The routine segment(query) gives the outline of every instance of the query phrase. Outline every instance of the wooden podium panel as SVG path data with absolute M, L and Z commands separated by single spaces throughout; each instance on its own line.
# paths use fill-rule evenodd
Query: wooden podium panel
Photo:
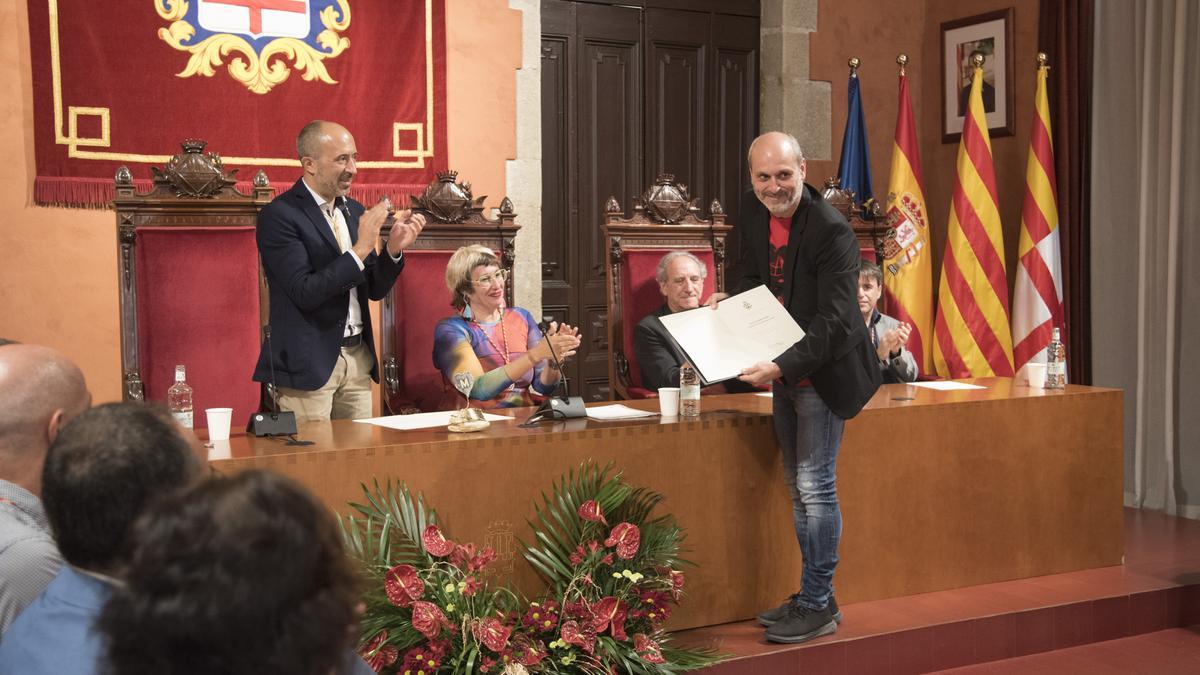
M 262 467 L 298 478 L 336 511 L 347 513 L 346 502 L 362 498 L 359 483 L 395 478 L 424 493 L 454 540 L 494 546 L 500 555 L 496 569 L 532 593 L 541 585 L 522 558 L 516 538 L 528 538 L 533 502 L 559 476 L 588 459 L 623 470 L 628 481 L 665 493 L 664 509 L 674 514 L 687 534 L 688 558 L 699 566 L 687 570 L 687 596 L 670 624 L 675 630 L 745 619 L 787 597 L 799 584 L 800 558 L 774 436 L 770 398 L 746 394 L 705 397 L 700 420 L 570 421 L 528 430 L 516 426 L 531 410 L 513 411 L 515 422 L 498 422 L 483 433 L 461 435 L 439 430 L 403 432 L 347 421 L 302 424 L 299 435 L 315 445 L 296 448 L 275 440 L 238 436 L 216 448 L 210 464 L 223 473 Z M 1120 564 L 1122 553 L 1121 391 L 1071 386 L 1064 392 L 1033 391 L 1004 379 L 988 379 L 983 390 L 942 392 L 903 385 L 885 385 L 861 414 L 847 424 L 838 466 L 844 528 L 836 586 L 842 604 L 1015 578 Z M 637 408 L 656 409 L 656 400 L 624 402 Z

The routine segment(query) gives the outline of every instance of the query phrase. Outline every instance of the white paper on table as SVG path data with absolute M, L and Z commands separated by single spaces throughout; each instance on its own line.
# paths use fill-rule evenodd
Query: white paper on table
M 750 290 L 721 301 L 716 310 L 706 306 L 659 317 L 671 336 L 686 354 L 706 385 L 737 377 L 743 369 L 760 362 L 773 360 L 804 337 L 804 332 L 777 299 L 763 284 Z
M 590 407 L 586 408 L 587 417 L 591 419 L 602 420 L 609 420 L 632 419 L 657 416 L 658 412 L 645 411 L 633 408 L 620 404 L 611 404 L 607 405 Z
M 439 411 L 437 412 L 422 413 L 407 415 L 398 415 L 354 420 L 355 422 L 371 424 L 398 430 L 412 430 L 447 426 L 450 422 L 450 417 L 456 411 Z M 489 421 L 511 420 L 513 417 L 492 414 L 485 412 L 483 417 Z
M 951 381 L 929 381 L 927 382 L 917 382 L 907 383 L 913 386 L 945 391 L 954 390 L 986 389 L 986 387 L 979 385 L 961 382 Z
M 762 397 L 766 397 L 770 398 L 774 396 L 772 392 L 758 392 L 754 394 L 757 396 Z

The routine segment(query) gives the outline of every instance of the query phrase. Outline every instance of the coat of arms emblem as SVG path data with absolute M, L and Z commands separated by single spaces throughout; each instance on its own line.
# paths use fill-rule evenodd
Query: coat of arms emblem
M 265 94 L 288 78 L 293 67 L 306 80 L 335 84 L 323 61 L 335 58 L 349 47 L 349 40 L 341 35 L 350 25 L 349 0 L 196 0 L 195 4 L 178 0 L 154 0 L 157 14 L 171 24 L 159 30 L 158 36 L 175 49 L 191 55 L 179 77 L 214 76 L 217 69 L 228 62 L 229 75 L 256 94 Z

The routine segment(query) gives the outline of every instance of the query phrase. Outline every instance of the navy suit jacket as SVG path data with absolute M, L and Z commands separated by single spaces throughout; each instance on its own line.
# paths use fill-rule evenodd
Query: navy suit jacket
M 384 299 L 404 265 L 403 256 L 397 263 L 388 255 L 368 254 L 361 271 L 350 253 L 340 251 L 332 230 L 309 190 L 301 180 L 266 206 L 257 218 L 256 239 L 269 287 L 269 320 L 272 333 L 271 350 L 264 339 L 253 379 L 262 382 L 271 381 L 270 362 L 274 362 L 275 378 L 279 386 L 309 391 L 318 389 L 328 381 L 338 358 L 346 322 L 350 289 L 357 288 L 363 322 L 363 338 L 375 362 L 370 373 L 374 381 L 379 382 L 378 368 L 368 301 Z M 357 242 L 358 221 L 366 209 L 358 201 L 342 197 L 336 202 L 346 221 L 352 243 Z
M 829 408 L 842 419 L 853 418 L 874 394 L 882 380 L 875 352 L 857 304 L 858 279 L 861 260 L 855 235 L 843 217 L 812 187 L 806 184 L 801 202 L 793 216 L 784 261 L 784 306 L 806 335 L 773 361 L 781 368 L 783 383 L 793 385 L 807 378 Z M 739 278 L 731 286 L 735 294 L 766 283 L 769 277 L 769 237 L 770 213 L 751 190 L 743 197 L 737 229 L 740 245 Z

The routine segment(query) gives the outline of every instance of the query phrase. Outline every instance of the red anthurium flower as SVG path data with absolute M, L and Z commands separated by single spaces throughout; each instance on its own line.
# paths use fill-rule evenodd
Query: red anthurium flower
M 408 607 L 413 601 L 423 597 L 425 587 L 423 581 L 418 577 L 415 567 L 405 564 L 401 564 L 390 569 L 385 575 L 385 589 L 390 602 L 398 607 Z
M 583 651 L 590 655 L 594 653 L 595 632 L 590 629 L 590 625 L 582 628 L 578 622 L 571 620 L 562 623 L 560 634 L 561 638 L 564 642 L 581 647 Z
M 437 637 L 443 627 L 449 628 L 453 626 L 444 615 L 441 609 L 431 602 L 417 600 L 412 603 L 412 626 L 419 632 L 431 639 Z
M 627 616 L 627 606 L 620 599 L 611 596 L 602 599 L 591 607 L 595 615 L 591 625 L 597 634 L 611 627 L 611 633 L 614 638 L 623 641 L 627 639 L 623 626 Z
M 616 546 L 616 553 L 619 558 L 627 560 L 633 558 L 636 554 L 640 545 L 640 532 L 636 525 L 626 522 L 622 522 L 613 527 L 604 543 L 608 547 Z
M 661 650 L 659 646 L 655 641 L 651 640 L 644 634 L 639 633 L 634 635 L 634 649 L 641 659 L 650 663 L 660 664 L 665 663 L 665 659 L 661 656 Z
M 444 557 L 450 555 L 455 549 L 455 545 L 452 541 L 447 540 L 436 525 L 429 525 L 424 531 L 422 535 L 422 541 L 425 548 L 428 553 L 436 557 Z
M 598 522 L 607 525 L 604 515 L 600 506 L 595 500 L 588 500 L 581 504 L 577 512 L 579 516 L 585 520 L 593 522 Z
M 399 657 L 399 651 L 394 646 L 384 646 L 387 636 L 387 631 L 381 631 L 366 644 L 359 648 L 358 654 L 376 673 L 384 668 L 393 664 Z
M 532 666 L 538 664 L 548 656 L 548 652 L 543 642 L 539 641 L 535 641 L 527 635 L 517 635 L 512 638 L 511 652 L 516 661 L 522 665 L 527 666 Z
M 488 617 L 473 623 L 472 632 L 476 640 L 487 646 L 491 650 L 498 653 L 502 652 L 505 648 L 512 632 L 511 628 L 506 626 L 498 619 L 494 617 Z

